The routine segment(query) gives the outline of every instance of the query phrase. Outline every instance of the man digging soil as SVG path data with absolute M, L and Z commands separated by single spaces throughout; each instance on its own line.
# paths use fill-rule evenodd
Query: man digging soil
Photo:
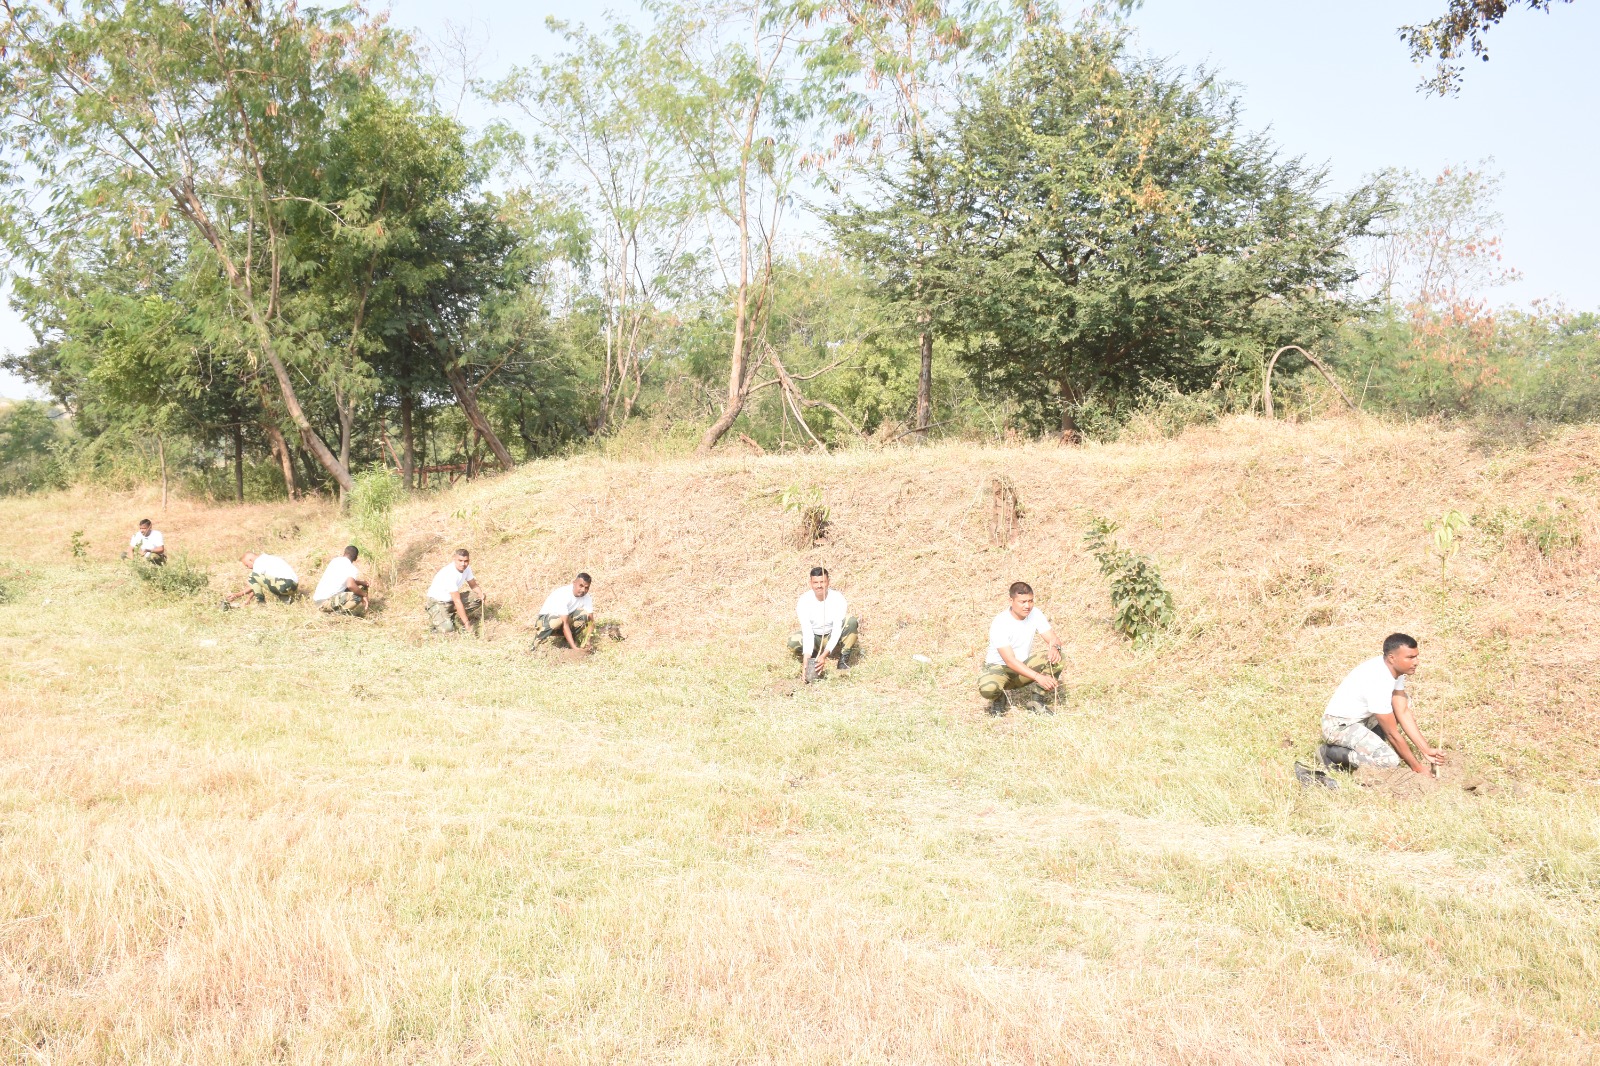
M 825 568 L 816 565 L 809 572 L 809 588 L 797 599 L 796 610 L 800 630 L 787 641 L 790 652 L 802 660 L 802 680 L 808 684 L 825 676 L 829 655 L 835 655 L 839 672 L 849 671 L 858 641 L 859 625 L 857 618 L 849 614 L 846 599 L 839 591 L 831 589 L 831 577 Z
M 1009 587 L 1010 604 L 991 623 L 985 667 L 979 679 L 979 694 L 988 701 L 991 715 L 1002 715 L 1009 711 L 1014 694 L 1034 713 L 1049 713 L 1059 682 L 1062 661 L 1061 644 L 1044 613 L 1034 606 L 1034 591 L 1027 582 L 1017 581 Z M 1044 646 L 1035 652 L 1036 639 Z
M 1404 633 L 1393 633 L 1383 641 L 1381 656 L 1367 660 L 1352 670 L 1338 687 L 1324 713 L 1321 727 L 1325 743 L 1318 748 L 1319 759 L 1325 766 L 1353 770 L 1361 768 L 1393 769 L 1403 762 L 1416 774 L 1428 774 L 1447 761 L 1444 754 L 1427 743 L 1412 717 L 1404 680 L 1418 668 L 1419 652 L 1417 641 Z

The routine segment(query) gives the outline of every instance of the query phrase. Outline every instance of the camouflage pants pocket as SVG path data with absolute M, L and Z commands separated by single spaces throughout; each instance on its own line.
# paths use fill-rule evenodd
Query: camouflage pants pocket
M 536 646 L 554 640 L 565 640 L 562 625 L 563 616 L 540 614 L 537 618 Z M 592 623 L 592 615 L 582 611 L 576 611 L 566 617 L 570 622 L 574 641 L 580 645 L 584 643 L 587 632 Z
M 360 596 L 350 590 L 345 590 L 323 601 L 318 605 L 320 610 L 326 613 L 335 613 L 346 614 L 358 617 L 363 617 L 367 609 Z
M 278 602 L 289 602 L 295 596 L 298 587 L 296 581 L 283 578 L 275 578 L 252 572 L 249 579 L 249 586 L 254 591 L 256 603 L 264 603 L 269 595 Z
M 455 609 L 454 603 L 428 600 L 425 609 L 433 632 L 448 633 L 461 629 L 470 629 L 471 624 L 482 622 L 483 600 L 475 594 L 467 593 L 461 597 L 468 616 L 465 621 L 458 618 Z
M 986 700 L 998 699 L 1005 691 L 1017 689 L 1033 683 L 1031 679 L 1001 664 L 986 665 L 979 677 L 978 692 Z M 1028 658 L 1025 663 L 1031 670 L 1059 679 L 1062 663 L 1051 663 L 1046 652 L 1038 652 Z
M 1400 766 L 1402 761 L 1398 753 L 1377 730 L 1378 724 L 1376 718 L 1369 718 L 1364 721 L 1348 723 L 1325 717 L 1322 723 L 1323 736 L 1327 742 L 1348 748 L 1352 753 L 1351 761 L 1357 766 L 1370 766 L 1378 768 L 1392 768 Z

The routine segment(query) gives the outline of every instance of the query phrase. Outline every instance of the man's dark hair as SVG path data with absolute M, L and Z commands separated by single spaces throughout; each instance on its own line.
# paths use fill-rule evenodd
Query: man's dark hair
M 470 558 L 470 551 L 463 547 L 455 550 L 454 557 L 465 558 Z
M 821 566 L 813 566 L 809 572 L 809 576 L 814 578 L 820 576 L 825 577 L 829 576 L 828 570 Z
M 1415 649 L 1419 643 L 1412 637 L 1403 633 L 1396 632 L 1385 638 L 1382 645 L 1383 655 L 1386 657 L 1398 649 L 1403 648 Z
M 1012 584 L 1009 589 L 1009 594 L 1010 598 L 1014 598 L 1024 595 L 1034 595 L 1034 590 L 1028 583 L 1021 581 L 1017 581 Z
M 344 556 L 353 562 L 359 558 L 359 549 L 353 545 L 347 545 L 343 552 Z
M 575 580 L 582 581 L 586 584 L 592 585 L 592 578 L 587 572 L 579 572 L 576 576 Z
M 146 518 L 139 521 L 138 525 L 142 526 L 149 525 L 153 525 L 150 519 Z

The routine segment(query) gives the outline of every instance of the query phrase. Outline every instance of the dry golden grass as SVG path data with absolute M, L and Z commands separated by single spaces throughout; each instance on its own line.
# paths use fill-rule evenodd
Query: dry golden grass
M 11 533 L 0 566 L 0 888 L 0 1047 L 17 1062 L 1592 1062 L 1600 1033 L 1600 822 L 1595 574 L 1600 433 L 1574 430 L 1524 448 L 1486 445 L 1459 431 L 1334 421 L 1299 427 L 1241 420 L 1165 442 L 1098 448 L 944 446 L 813 458 L 550 462 L 410 504 L 400 518 L 403 576 L 368 622 L 331 621 L 302 606 L 234 612 L 154 597 L 113 560 L 149 499 L 74 496 L 0 502 Z M 1328 689 L 1394 627 L 1421 637 L 1420 719 L 1496 791 L 1482 798 L 1445 790 L 1408 805 L 1358 791 L 1302 793 L 1288 768 L 1309 754 Z M 1032 580 L 1067 645 L 1070 707 L 1053 718 L 988 719 L 972 690 L 986 624 L 1017 577 Z M 264 546 L 295 561 L 307 583 L 348 533 L 324 505 L 203 509 L 179 503 L 157 519 L 172 543 L 236 586 L 242 550 Z M 797 692 L 781 646 L 805 567 L 823 561 L 862 616 L 868 661 L 851 676 Z M 1138 651 L 1112 634 L 1104 582 L 1079 545 L 1088 512 L 1121 521 L 1123 543 L 1157 558 L 1178 602 L 1179 628 Z M 1582 526 L 1583 545 L 1553 557 L 1470 530 L 1442 588 L 1422 524 L 1445 511 L 1529 510 L 1563 497 Z M 629 640 L 580 663 L 529 654 L 526 628 L 548 589 L 582 567 Z M 455 545 L 465 544 L 498 612 L 480 641 L 424 635 L 420 590 Z M 777 492 L 814 483 L 833 512 L 829 541 L 801 552 Z M 1027 513 L 1015 548 L 989 545 L 987 484 L 999 472 L 1015 480 Z M 92 557 L 76 564 L 67 543 L 81 528 Z

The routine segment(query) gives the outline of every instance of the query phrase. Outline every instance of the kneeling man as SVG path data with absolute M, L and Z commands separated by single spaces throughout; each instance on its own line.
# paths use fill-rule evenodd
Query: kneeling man
M 1416 671 L 1419 660 L 1418 641 L 1403 633 L 1393 633 L 1383 641 L 1382 655 L 1365 661 L 1350 672 L 1336 690 L 1325 711 L 1321 725 L 1325 743 L 1319 747 L 1319 756 L 1325 764 L 1352 769 L 1363 766 L 1394 769 L 1403 761 L 1416 773 L 1428 772 L 1429 766 L 1446 762 L 1444 754 L 1428 745 L 1414 721 L 1404 679 Z M 1402 730 L 1425 760 L 1420 762 L 1402 736 Z
M 469 633 L 474 623 L 482 624 L 484 600 L 470 565 L 470 552 L 464 548 L 456 549 L 451 561 L 438 572 L 428 588 L 425 599 L 425 608 L 433 633 L 449 633 L 458 629 Z
M 151 520 L 144 519 L 139 522 L 137 531 L 130 540 L 129 549 L 146 562 L 158 566 L 165 565 L 167 560 L 165 550 L 163 533 L 154 529 Z
M 536 647 L 558 638 L 564 639 L 568 648 L 579 648 L 587 639 L 593 619 L 594 608 L 590 589 L 593 581 L 589 574 L 580 572 L 571 584 L 557 587 L 548 595 L 537 617 Z
M 359 556 L 358 548 L 350 544 L 342 553 L 329 562 L 313 594 L 313 602 L 323 612 L 364 617 L 369 607 L 369 583 L 361 578 L 355 563 Z
M 809 589 L 801 594 L 795 607 L 801 630 L 787 641 L 790 651 L 802 659 L 804 681 L 819 679 L 825 674 L 828 657 L 835 654 L 840 672 L 848 671 L 858 643 L 859 622 L 856 617 L 849 614 L 847 601 L 840 592 L 831 589 L 831 577 L 825 568 L 818 566 L 809 571 Z
M 298 577 L 293 568 L 283 558 L 263 553 L 247 552 L 240 560 L 250 571 L 247 588 L 227 598 L 226 602 L 231 604 L 251 596 L 257 604 L 265 603 L 269 595 L 278 603 L 287 603 L 293 600 L 298 591 Z
M 1019 581 L 1010 585 L 1010 606 L 996 616 L 991 624 L 984 670 L 979 679 L 979 694 L 993 705 L 992 710 L 1003 710 L 999 705 L 1007 691 L 1035 685 L 1044 692 L 1052 692 L 1058 687 L 1061 668 L 1061 643 L 1052 631 L 1051 624 L 1043 612 L 1034 606 L 1034 591 L 1028 583 Z M 1035 651 L 1036 642 L 1042 646 Z

